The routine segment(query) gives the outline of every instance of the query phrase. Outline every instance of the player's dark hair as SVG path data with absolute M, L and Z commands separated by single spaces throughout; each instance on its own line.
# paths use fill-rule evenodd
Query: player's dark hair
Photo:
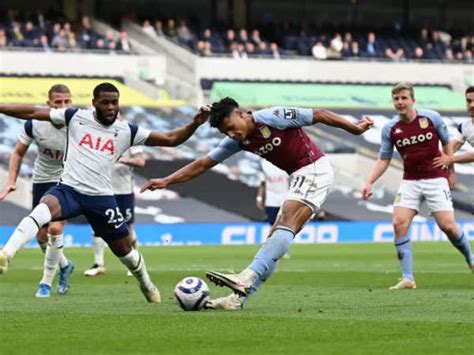
M 51 87 L 48 92 L 48 98 L 51 100 L 54 92 L 55 93 L 70 94 L 71 94 L 70 90 L 69 89 L 66 85 L 62 84 L 56 84 Z
M 466 89 L 465 94 L 466 95 L 469 93 L 474 92 L 474 86 L 470 86 Z
M 221 125 L 223 120 L 231 114 L 235 109 L 239 107 L 239 104 L 233 99 L 229 97 L 225 97 L 219 101 L 213 103 L 211 107 L 210 118 L 209 122 L 211 127 L 217 128 Z
M 97 99 L 99 96 L 101 92 L 115 92 L 119 95 L 119 91 L 116 86 L 110 83 L 106 82 L 105 82 L 96 86 L 93 91 L 93 95 L 94 99 Z

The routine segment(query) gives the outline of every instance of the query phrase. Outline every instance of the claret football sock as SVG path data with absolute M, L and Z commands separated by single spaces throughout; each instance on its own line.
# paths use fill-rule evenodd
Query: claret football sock
M 31 213 L 21 221 L 10 238 L 5 245 L 3 249 L 10 261 L 19 250 L 27 243 L 32 240 L 42 226 L 51 221 L 51 214 L 47 205 L 41 202 L 39 205 L 35 207 Z
M 400 266 L 401 270 L 402 270 L 403 278 L 413 281 L 414 280 L 413 269 L 413 260 L 412 245 L 410 237 L 404 236 L 405 237 L 395 238 L 395 245 Z

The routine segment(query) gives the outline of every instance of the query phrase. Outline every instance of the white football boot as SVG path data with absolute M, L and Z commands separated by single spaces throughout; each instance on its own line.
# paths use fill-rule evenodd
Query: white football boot
M 84 272 L 84 276 L 91 277 L 100 276 L 98 275 L 103 275 L 107 272 L 106 271 L 105 267 L 97 264 L 94 264 L 91 268 L 85 271 Z
M 222 297 L 214 299 L 211 299 L 207 301 L 204 307 L 205 309 L 224 310 L 240 310 L 243 308 L 243 304 L 241 300 L 239 294 L 233 293 L 225 297 Z
M 161 297 L 159 292 L 157 288 L 154 284 L 152 284 L 147 287 L 143 286 L 140 286 L 140 289 L 143 294 L 148 302 L 151 303 L 160 303 L 161 301 Z
M 218 286 L 225 286 L 230 288 L 236 293 L 243 296 L 248 296 L 250 290 L 252 285 L 258 276 L 253 270 L 249 269 L 244 269 L 241 273 L 237 274 L 226 274 L 213 271 L 206 272 L 206 275 L 209 280 Z
M 6 254 L 3 250 L 0 250 L 0 275 L 6 273 L 8 269 L 8 265 L 9 263 L 8 258 Z
M 403 278 L 395 285 L 389 288 L 391 290 L 410 289 L 416 289 L 417 287 L 415 281 L 404 278 Z

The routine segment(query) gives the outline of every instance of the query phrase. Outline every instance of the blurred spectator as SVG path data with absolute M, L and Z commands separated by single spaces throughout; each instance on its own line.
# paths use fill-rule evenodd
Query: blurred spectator
M 40 38 L 40 47 L 46 52 L 51 52 L 52 50 L 50 46 L 49 45 L 48 37 L 46 35 L 42 35 Z
M 24 39 L 22 44 L 26 47 L 35 47 L 39 46 L 40 42 L 40 34 L 39 30 L 35 27 L 31 21 L 27 21 L 29 22 L 26 22 L 24 32 L 23 30 Z
M 7 42 L 7 38 L 5 30 L 0 28 L 0 49 L 2 49 L 6 48 L 8 44 Z
M 420 60 L 425 59 L 424 54 L 424 52 L 422 48 L 417 46 L 413 54 L 413 59 L 415 59 Z
M 352 57 L 359 57 L 361 56 L 359 44 L 357 41 L 353 41 L 351 44 L 351 49 Z
M 431 60 L 438 59 L 437 55 L 435 53 L 433 48 L 433 44 L 430 42 L 426 44 L 426 48 L 424 50 L 424 55 L 425 59 L 429 59 Z
M 177 35 L 177 38 L 179 42 L 190 47 L 192 47 L 193 46 L 194 38 L 193 34 L 192 34 L 184 20 L 181 20 L 178 27 L 176 31 Z
M 89 49 L 93 48 L 96 43 L 97 39 L 95 34 L 92 30 L 90 19 L 89 17 L 85 16 L 82 19 L 81 29 L 80 29 L 78 38 L 79 46 L 84 49 Z
M 466 50 L 466 52 L 464 54 L 464 61 L 469 63 L 473 63 L 473 52 L 470 50 Z
M 267 56 L 271 53 L 266 42 L 262 41 L 258 44 L 258 45 L 256 49 L 255 50 L 255 54 L 262 56 Z
M 206 28 L 202 34 L 200 40 L 205 42 L 209 42 L 211 47 L 213 48 L 213 51 L 218 49 L 218 51 L 223 51 L 220 47 L 222 46 L 221 45 L 217 38 L 213 34 L 211 29 L 210 28 Z
M 20 24 L 17 22 L 13 22 L 11 31 L 12 35 L 12 42 L 13 46 L 22 46 L 24 39 L 24 37 L 20 27 Z
M 242 44 L 244 44 L 248 42 L 249 41 L 248 36 L 247 30 L 245 29 L 241 29 L 239 32 L 239 37 L 238 41 Z
M 115 46 L 115 40 L 114 32 L 111 30 L 107 30 L 105 33 L 104 43 L 106 48 L 110 48 L 110 43 L 114 43 L 112 46 Z
M 351 44 L 349 42 L 345 41 L 343 44 L 343 46 L 341 52 L 341 57 L 344 58 L 348 58 L 352 57 Z
M 202 40 L 197 42 L 196 49 L 199 55 L 204 56 L 208 56 L 212 55 L 212 50 L 210 42 L 204 41 L 203 42 Z
M 352 33 L 350 32 L 346 32 L 344 35 L 344 42 L 352 43 L 353 41 Z
M 163 29 L 163 24 L 161 20 L 156 20 L 155 23 L 154 29 L 157 36 L 163 36 L 165 35 Z
M 132 47 L 128 38 L 128 34 L 126 31 L 122 31 L 119 36 L 119 40 L 116 47 L 117 49 L 118 50 L 127 53 L 131 53 L 132 49 Z
M 99 38 L 96 40 L 95 49 L 100 50 L 105 50 L 107 49 L 105 43 L 104 39 L 100 38 Z
M 174 19 L 170 18 L 167 22 L 167 26 L 165 32 L 166 35 L 172 39 L 175 39 L 177 36 L 176 28 Z
M 270 46 L 271 53 L 274 59 L 280 59 L 281 57 L 279 48 L 277 43 L 276 42 L 272 42 Z
M 435 55 L 438 59 L 442 58 L 446 48 L 445 44 L 441 41 L 440 32 L 438 31 L 432 31 L 432 36 L 433 50 Z
M 447 48 L 445 52 L 444 59 L 450 61 L 454 60 L 454 57 L 453 52 L 451 48 Z
M 155 30 L 151 24 L 149 20 L 144 20 L 143 23 L 142 28 L 143 32 L 152 37 L 157 35 Z
M 247 53 L 246 53 L 244 44 L 235 42 L 231 45 L 232 51 L 232 56 L 237 59 L 247 59 L 248 57 Z
M 245 43 L 245 52 L 246 52 L 248 56 L 252 56 L 256 54 L 255 45 L 251 42 L 250 41 Z
M 236 42 L 236 38 L 235 31 L 232 29 L 228 29 L 226 32 L 226 34 L 224 40 L 224 44 L 227 50 L 231 52 L 232 52 L 231 47 L 234 42 Z
M 52 39 L 51 46 L 56 49 L 62 51 L 63 51 L 67 48 L 69 48 L 69 40 L 65 30 L 61 29 L 57 35 Z
M 404 50 L 401 48 L 392 49 L 391 47 L 387 47 L 384 52 L 386 57 L 394 61 L 398 61 L 404 58 Z
M 341 51 L 343 47 L 342 36 L 338 33 L 336 33 L 332 39 L 331 39 L 329 47 L 327 50 L 327 57 L 332 58 L 340 58 L 341 56 Z
M 424 27 L 420 30 L 419 40 L 418 40 L 420 47 L 424 49 L 429 42 L 430 44 L 429 33 L 428 28 Z
M 369 32 L 367 36 L 367 41 L 365 51 L 365 56 L 367 57 L 371 57 L 373 58 L 379 56 L 379 50 L 378 45 L 376 41 L 376 36 L 374 32 Z
M 315 44 L 312 48 L 312 53 L 314 58 L 321 60 L 327 59 L 327 52 L 326 48 L 321 41 L 319 41 L 315 43 Z
M 253 44 L 257 47 L 259 46 L 259 44 L 263 42 L 261 38 L 260 37 L 260 33 L 258 29 L 254 29 L 252 32 L 251 39 L 250 39 Z

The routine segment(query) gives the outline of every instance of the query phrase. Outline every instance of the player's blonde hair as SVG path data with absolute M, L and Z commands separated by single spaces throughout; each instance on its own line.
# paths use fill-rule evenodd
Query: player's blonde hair
M 399 83 L 392 88 L 391 93 L 393 97 L 394 94 L 398 94 L 400 92 L 404 90 L 408 90 L 410 93 L 412 99 L 415 99 L 414 90 L 412 86 L 406 83 Z

